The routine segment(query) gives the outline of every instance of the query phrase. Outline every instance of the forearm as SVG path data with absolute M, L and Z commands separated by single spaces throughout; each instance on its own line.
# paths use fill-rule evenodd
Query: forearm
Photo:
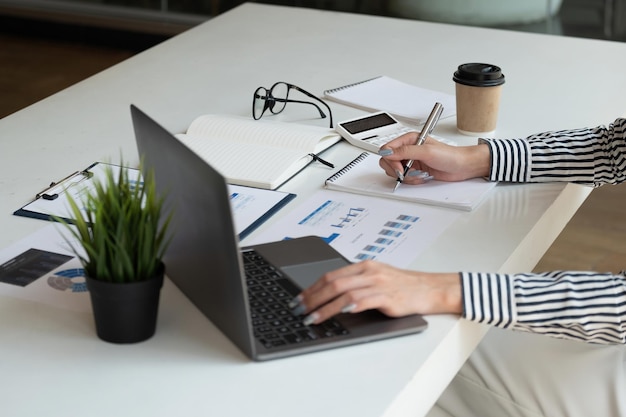
M 626 180 L 624 166 L 626 166 L 626 119 L 617 119 L 613 125 L 590 128 L 544 133 L 530 136 L 524 139 L 480 139 L 481 143 L 489 146 L 491 167 L 487 178 L 492 181 L 523 182 L 551 182 L 556 181 L 573 182 L 596 186 L 608 183 L 620 183 Z
M 588 272 L 567 272 L 559 271 L 545 274 L 499 274 L 461 273 L 463 301 L 463 317 L 469 320 L 489 324 L 493 326 L 549 335 L 554 337 L 581 340 L 593 343 L 612 344 L 626 344 L 626 278 L 622 275 L 603 274 Z

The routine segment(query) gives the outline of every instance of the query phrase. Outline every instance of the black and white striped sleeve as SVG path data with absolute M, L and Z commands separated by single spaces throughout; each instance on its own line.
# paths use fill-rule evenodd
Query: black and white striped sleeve
M 605 274 L 593 272 L 556 271 L 538 274 L 461 273 L 464 318 L 502 328 L 507 328 L 602 344 L 626 344 L 626 278 L 624 274 Z M 521 182 L 574 182 L 594 186 L 626 182 L 626 119 L 617 119 L 612 125 L 600 127 L 542 133 L 522 139 L 480 139 L 489 146 L 491 154 L 491 170 L 488 179 L 494 181 Z
M 572 182 L 594 186 L 620 183 L 626 181 L 626 119 L 620 118 L 607 127 L 601 126 L 590 128 L 548 132 L 532 135 L 524 139 L 483 139 L 479 141 L 488 145 L 491 153 L 491 169 L 488 180 L 495 181 L 518 182 Z
M 470 320 L 500 327 L 595 343 L 608 344 L 626 344 L 626 277 L 622 274 L 617 275 L 588 272 L 558 271 L 541 274 L 505 274 L 461 273 L 463 293 L 463 317 Z

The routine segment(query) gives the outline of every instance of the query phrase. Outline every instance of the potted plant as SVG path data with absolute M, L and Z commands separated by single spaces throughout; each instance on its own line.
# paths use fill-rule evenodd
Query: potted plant
M 166 235 L 171 216 L 163 214 L 163 198 L 156 193 L 153 173 L 149 172 L 141 180 L 130 174 L 130 169 L 119 166 L 119 172 L 114 173 L 113 166 L 107 165 L 103 179 L 93 179 L 93 187 L 83 194 L 79 202 L 68 196 L 68 201 L 73 219 L 72 223 L 56 218 L 69 229 L 73 238 L 67 242 L 82 264 L 92 304 L 97 335 L 103 340 L 115 343 L 131 343 L 143 341 L 153 336 L 155 332 L 159 300 L 165 268 L 162 259 L 167 244 Z

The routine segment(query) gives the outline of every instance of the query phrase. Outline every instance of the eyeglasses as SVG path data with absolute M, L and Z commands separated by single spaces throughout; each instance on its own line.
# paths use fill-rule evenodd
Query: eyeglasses
M 253 105 L 252 112 L 254 120 L 259 120 L 268 109 L 273 114 L 278 114 L 283 111 L 288 102 L 307 104 L 315 106 L 319 113 L 321 118 L 326 118 L 326 115 L 318 105 L 313 102 L 307 101 L 289 99 L 289 92 L 293 89 L 298 91 L 324 105 L 328 111 L 330 122 L 330 128 L 333 128 L 333 121 L 331 109 L 325 102 L 312 94 L 292 84 L 284 82 L 276 82 L 269 90 L 263 87 L 257 88 L 253 96 Z

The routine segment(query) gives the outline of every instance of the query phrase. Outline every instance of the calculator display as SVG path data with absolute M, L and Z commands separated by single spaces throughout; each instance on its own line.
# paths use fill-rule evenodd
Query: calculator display
M 357 134 L 366 131 L 393 124 L 397 122 L 386 113 L 379 113 L 374 115 L 366 117 L 361 118 L 357 120 L 346 122 L 341 124 L 344 129 L 351 134 Z

